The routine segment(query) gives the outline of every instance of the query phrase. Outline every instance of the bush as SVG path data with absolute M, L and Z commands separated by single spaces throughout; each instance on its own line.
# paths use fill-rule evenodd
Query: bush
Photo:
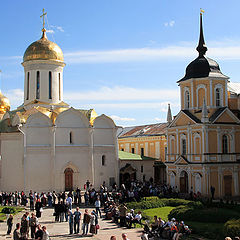
M 228 221 L 224 224 L 224 235 L 227 236 L 233 237 L 238 236 L 240 236 L 240 217 L 239 219 L 235 220 L 237 219 L 232 219 Z
M 179 220 L 190 221 L 208 222 L 215 223 L 224 223 L 229 220 L 233 218 L 237 218 L 239 217 L 239 213 L 231 209 L 221 208 L 199 208 L 196 206 L 186 205 L 188 206 L 181 206 L 177 207 L 170 212 L 169 217 L 170 218 L 174 217 L 175 218 Z
M 1 213 L 8 214 L 12 214 L 16 213 L 16 211 L 15 207 L 4 207 L 1 212 Z
M 164 198 L 160 199 L 156 197 L 147 197 L 145 198 L 139 202 L 133 202 L 127 203 L 127 207 L 130 209 L 144 209 L 157 208 L 167 206 L 171 206 L 173 207 L 185 205 L 194 207 L 199 208 L 197 209 L 203 208 L 203 204 L 201 202 L 197 202 L 181 199 L 177 199 L 169 198 L 171 199 Z

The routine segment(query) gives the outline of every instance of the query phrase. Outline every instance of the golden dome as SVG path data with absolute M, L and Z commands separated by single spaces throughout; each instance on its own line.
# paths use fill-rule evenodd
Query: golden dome
M 41 39 L 32 43 L 26 50 L 24 54 L 23 61 L 24 62 L 32 60 L 51 60 L 61 62 L 65 61 L 64 60 L 63 53 L 60 47 L 55 43 L 48 40 L 46 36 L 46 31 L 44 28 L 42 31 L 43 33 Z
M 0 90 L 0 114 L 3 114 L 10 110 L 10 104 L 9 99 L 2 94 Z

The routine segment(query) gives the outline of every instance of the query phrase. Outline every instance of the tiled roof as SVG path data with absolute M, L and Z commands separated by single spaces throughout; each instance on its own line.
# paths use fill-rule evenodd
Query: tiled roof
M 122 160 L 140 160 L 138 161 L 147 160 L 157 160 L 154 158 L 149 157 L 138 155 L 139 154 L 134 154 L 127 152 L 123 151 L 119 151 L 119 159 Z
M 168 125 L 168 123 L 158 123 L 156 124 L 152 124 L 140 126 L 131 127 L 130 130 L 121 135 L 119 138 L 131 137 L 135 137 L 150 136 L 161 135 L 165 134 L 166 129 Z

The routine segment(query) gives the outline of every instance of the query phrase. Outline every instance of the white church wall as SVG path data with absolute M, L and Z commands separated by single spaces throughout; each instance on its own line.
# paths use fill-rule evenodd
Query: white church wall
M 24 186 L 23 177 L 23 166 L 24 156 L 23 135 L 20 133 L 2 133 L 1 136 L 1 145 L 2 167 L 2 171 L 1 186 L 2 186 L 1 190 L 4 191 L 22 191 Z
M 111 118 L 108 117 L 104 115 L 100 115 L 102 116 L 97 117 L 94 122 L 93 140 L 94 146 L 112 145 L 112 147 L 115 143 L 116 138 L 115 131 L 116 126 L 115 125 Z
M 27 191 L 31 190 L 40 192 L 44 191 L 48 191 L 51 187 L 51 178 L 50 174 L 51 168 L 51 152 L 49 147 L 28 147 L 27 149 L 26 166 L 26 189 Z
M 90 142 L 90 136 L 88 126 L 89 128 L 89 123 L 87 119 L 83 114 L 76 110 L 72 108 L 70 108 L 59 115 L 55 123 L 57 127 L 56 130 L 56 145 L 77 145 L 88 146 Z
M 84 185 L 87 180 L 88 180 L 92 183 L 91 164 L 91 159 L 90 152 L 88 147 L 76 147 L 72 146 L 66 147 L 62 147 L 58 146 L 60 147 L 56 147 L 56 158 L 55 163 L 56 161 L 55 172 L 55 183 L 56 189 L 61 190 L 65 190 L 65 177 L 64 172 L 66 168 L 70 168 L 74 171 L 73 184 L 73 188 L 75 189 L 80 186 L 82 190 Z
M 95 147 L 94 150 L 94 185 L 98 190 L 103 181 L 105 181 L 107 187 L 113 184 L 113 182 L 119 183 L 119 166 L 117 157 L 115 153 L 115 147 L 113 146 L 109 147 L 105 146 L 107 147 Z M 103 166 L 102 157 L 104 156 L 104 164 Z
M 41 113 L 36 113 L 32 115 L 30 115 L 30 116 L 27 120 L 26 126 L 24 132 L 25 130 L 27 138 L 26 136 L 27 145 L 42 145 L 49 146 L 51 142 L 51 133 L 50 128 L 52 124 L 50 119 L 48 117 Z

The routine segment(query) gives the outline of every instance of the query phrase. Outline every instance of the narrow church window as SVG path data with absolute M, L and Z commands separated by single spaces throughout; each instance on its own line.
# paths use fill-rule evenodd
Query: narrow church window
M 218 108 L 221 104 L 221 99 L 220 90 L 218 87 L 216 90 L 216 105 Z
M 102 155 L 102 166 L 105 166 L 106 164 L 106 159 L 105 155 Z
M 29 98 L 29 82 L 30 74 L 28 71 L 27 76 L 27 93 L 26 100 L 30 99 Z
M 182 155 L 186 155 L 186 139 L 182 139 Z
M 36 99 L 39 99 L 40 97 L 40 73 L 41 72 L 37 71 L 36 80 Z
M 59 100 L 61 100 L 61 74 L 60 73 L 58 74 L 59 78 Z
M 144 148 L 141 148 L 141 156 L 144 156 Z
M 133 147 L 131 150 L 132 154 L 136 153 L 135 152 L 135 149 Z
M 190 105 L 190 95 L 188 90 L 186 91 L 185 92 L 185 108 L 188 109 L 189 109 Z
M 167 155 L 167 147 L 165 147 L 165 157 L 164 157 L 166 161 Z
M 141 173 L 143 173 L 143 165 L 141 165 Z
M 49 99 L 52 99 L 52 73 L 53 72 L 49 71 Z
M 70 132 L 69 135 L 69 140 L 70 144 L 73 144 L 73 139 L 72 132 Z
M 223 135 L 222 140 L 222 153 L 226 154 L 227 152 L 228 154 L 228 137 L 225 135 Z

